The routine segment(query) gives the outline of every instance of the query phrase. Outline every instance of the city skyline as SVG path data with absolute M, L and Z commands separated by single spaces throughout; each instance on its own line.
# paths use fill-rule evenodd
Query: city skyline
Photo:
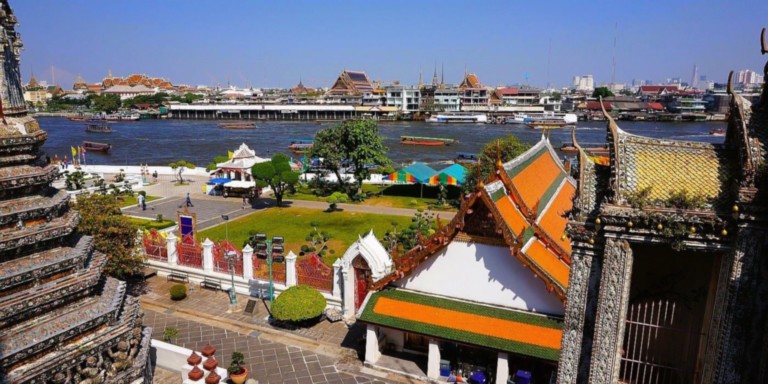
M 328 87 L 344 69 L 365 71 L 372 80 L 417 84 L 420 68 L 424 83 L 431 83 L 434 67 L 445 67 L 446 82 L 459 83 L 465 70 L 474 73 L 488 86 L 516 84 L 561 87 L 571 86 L 573 76 L 593 74 L 596 85 L 612 82 L 615 47 L 615 82 L 629 84 L 635 79 L 653 79 L 656 83 L 676 76 L 688 82 L 695 64 L 699 73 L 716 82 L 724 82 L 729 70 L 761 70 L 760 56 L 755 54 L 756 31 L 763 26 L 768 4 L 735 3 L 702 5 L 676 2 L 659 9 L 638 4 L 593 3 L 588 8 L 571 3 L 541 5 L 506 3 L 421 2 L 417 8 L 407 2 L 367 3 L 326 2 L 322 8 L 311 2 L 273 3 L 238 2 L 226 4 L 145 1 L 97 3 L 79 0 L 62 3 L 48 0 L 13 4 L 22 22 L 18 29 L 25 44 L 21 65 L 25 82 L 33 72 L 39 80 L 51 81 L 51 66 L 57 83 L 68 89 L 78 74 L 91 83 L 100 81 L 111 70 L 116 77 L 139 73 L 170 79 L 173 83 L 273 87 L 290 87 L 302 80 L 307 86 Z

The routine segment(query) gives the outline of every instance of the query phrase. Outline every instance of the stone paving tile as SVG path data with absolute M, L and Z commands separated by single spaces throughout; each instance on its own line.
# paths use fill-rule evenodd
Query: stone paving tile
M 260 384 L 279 383 L 360 383 L 387 382 L 380 380 L 375 380 L 362 374 L 358 375 L 338 371 L 335 360 L 300 348 L 218 328 L 195 321 L 145 309 L 144 325 L 153 327 L 153 338 L 161 340 L 164 327 L 173 326 L 179 330 L 179 337 L 174 343 L 183 347 L 198 350 L 209 343 L 217 348 L 216 356 L 223 368 L 229 365 L 231 353 L 236 350 L 243 352 L 250 371 L 249 377 L 258 380 Z

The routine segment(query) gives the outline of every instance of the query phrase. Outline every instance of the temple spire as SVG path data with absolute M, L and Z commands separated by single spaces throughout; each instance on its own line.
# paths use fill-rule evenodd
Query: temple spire
M 434 69 L 432 84 L 435 88 L 436 87 L 438 86 L 438 82 L 437 69 L 436 63 L 435 62 Z
M 445 88 L 446 84 L 445 85 L 444 72 L 444 64 L 441 64 L 441 77 L 440 88 L 443 89 Z
M 422 82 L 422 71 L 420 65 L 419 68 L 419 72 L 418 87 L 419 89 L 422 88 L 423 83 Z

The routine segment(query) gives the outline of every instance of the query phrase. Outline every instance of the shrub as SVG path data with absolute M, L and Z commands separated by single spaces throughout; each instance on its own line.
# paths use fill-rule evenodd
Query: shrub
M 177 285 L 173 285 L 170 289 L 170 295 L 172 300 L 177 301 L 184 299 L 186 296 L 187 291 L 187 287 L 185 285 L 181 284 L 175 284 Z
M 164 221 L 163 219 L 163 215 L 161 214 L 157 214 L 156 218 L 156 222 L 159 222 L 160 223 Z
M 316 318 L 322 314 L 326 306 L 326 299 L 315 289 L 309 286 L 303 285 L 297 285 L 289 288 L 280 294 L 275 300 L 271 308 L 272 316 L 276 319 L 282 321 L 299 322 Z
M 170 327 L 166 327 L 163 331 L 163 335 L 162 337 L 164 342 L 173 343 L 174 340 L 178 338 L 179 334 L 179 330 L 175 327 L 169 326 Z

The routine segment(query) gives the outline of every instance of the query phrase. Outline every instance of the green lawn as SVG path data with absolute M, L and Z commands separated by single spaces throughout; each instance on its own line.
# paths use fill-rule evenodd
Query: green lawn
M 419 185 L 399 185 L 383 186 L 371 184 L 363 184 L 363 192 L 374 195 L 360 203 L 354 203 L 356 204 L 387 207 L 421 209 L 425 209 L 429 208 L 440 211 L 456 211 L 456 208 L 449 206 L 440 207 L 436 206 L 437 200 L 437 187 L 430 187 L 428 186 L 423 188 L 423 196 Z M 295 194 L 286 194 L 283 199 L 292 200 L 327 201 L 327 196 L 319 196 L 313 193 L 312 189 L 305 185 L 297 186 Z M 450 193 L 448 198 L 458 198 Z
M 132 217 L 128 217 L 129 220 L 145 230 L 156 229 L 164 229 L 176 225 L 176 222 L 171 220 L 164 220 L 161 222 L 157 222 L 156 220 L 148 219 L 143 219 Z
M 134 195 L 136 196 L 122 196 L 120 197 L 124 200 L 120 203 L 120 207 L 127 207 L 135 205 L 139 204 L 138 203 L 138 195 Z M 146 196 L 146 202 L 150 202 L 151 201 L 160 199 L 160 197 L 156 196 Z
M 400 229 L 406 226 L 412 221 L 410 217 L 347 212 L 336 212 L 328 213 L 316 210 L 297 208 L 271 208 L 265 211 L 242 218 L 230 221 L 228 225 L 229 240 L 241 247 L 249 236 L 249 231 L 264 232 L 270 237 L 275 236 L 284 236 L 286 244 L 286 253 L 291 250 L 298 255 L 302 244 L 306 244 L 305 238 L 312 229 L 309 223 L 314 222 L 320 223 L 318 229 L 329 232 L 333 236 L 328 248 L 335 250 L 335 254 L 327 254 L 324 261 L 330 265 L 336 258 L 341 257 L 348 247 L 362 235 L 373 229 L 376 236 L 380 239 L 388 229 L 392 229 L 392 222 L 397 222 Z M 198 236 L 201 241 L 208 237 L 213 241 L 225 240 L 227 230 L 225 224 L 199 232 Z

